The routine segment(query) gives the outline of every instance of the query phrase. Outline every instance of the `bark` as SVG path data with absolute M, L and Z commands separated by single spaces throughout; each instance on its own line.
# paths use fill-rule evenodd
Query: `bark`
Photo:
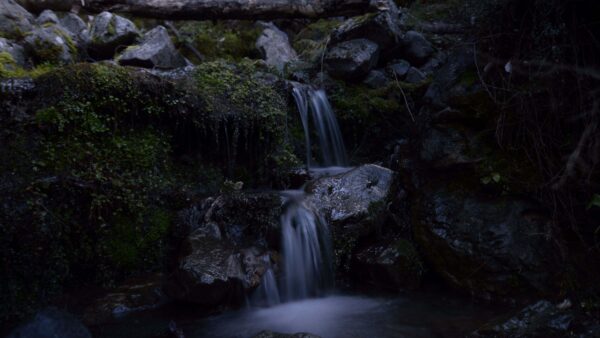
M 91 12 L 97 12 L 106 11 L 128 13 L 138 16 L 173 20 L 180 19 L 197 20 L 230 19 L 268 20 L 284 18 L 312 18 L 338 16 L 353 16 L 375 11 L 387 0 L 18 0 L 25 8 L 33 12 L 39 12 L 45 9 L 64 11 L 79 7 Z

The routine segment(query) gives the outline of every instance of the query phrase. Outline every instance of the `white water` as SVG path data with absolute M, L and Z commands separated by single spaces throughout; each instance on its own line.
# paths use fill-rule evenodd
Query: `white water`
M 305 134 L 307 163 L 307 167 L 311 169 L 311 147 L 309 119 L 309 111 L 319 142 L 321 166 L 328 167 L 336 166 L 341 167 L 348 166 L 348 158 L 338 122 L 324 90 L 316 90 L 306 86 L 298 85 L 293 88 L 293 93 L 301 118 Z

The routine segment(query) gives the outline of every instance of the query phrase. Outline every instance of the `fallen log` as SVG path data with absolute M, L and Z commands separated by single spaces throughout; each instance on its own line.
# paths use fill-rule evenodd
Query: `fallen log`
M 314 18 L 338 16 L 355 16 L 378 10 L 385 3 L 390 0 L 17 0 L 24 8 L 36 13 L 46 9 L 58 11 L 68 11 L 74 8 L 80 8 L 92 12 L 112 11 L 131 14 L 136 16 L 172 20 L 184 19 L 189 20 L 243 19 L 254 20 L 268 20 L 288 18 Z

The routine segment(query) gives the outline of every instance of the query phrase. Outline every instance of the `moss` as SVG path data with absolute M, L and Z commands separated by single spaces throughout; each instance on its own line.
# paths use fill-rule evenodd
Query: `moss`
M 5 52 L 0 52 L 0 78 L 22 78 L 27 77 L 32 78 L 36 78 L 46 73 L 51 70 L 54 66 L 46 63 L 37 66 L 32 69 L 25 69 L 17 65 L 13 57 L 9 53 Z

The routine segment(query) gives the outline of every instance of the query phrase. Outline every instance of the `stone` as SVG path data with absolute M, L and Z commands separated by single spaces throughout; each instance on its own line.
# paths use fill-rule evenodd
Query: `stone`
M 8 53 L 11 57 L 14 62 L 12 66 L 11 64 L 13 62 L 3 63 L 3 67 L 14 67 L 14 66 L 25 67 L 26 63 L 25 53 L 25 49 L 20 45 L 10 40 L 0 37 L 0 53 Z
M 352 269 L 359 274 L 356 278 L 359 282 L 371 284 L 383 289 L 391 291 L 396 291 L 406 289 L 415 289 L 419 287 L 424 270 L 424 266 L 413 244 L 404 239 L 399 239 L 388 244 L 382 243 L 374 244 L 363 249 L 355 256 L 355 262 Z
M 171 69 L 184 67 L 188 64 L 185 59 L 177 50 L 171 40 L 166 28 L 162 26 L 158 26 L 151 30 L 144 35 L 139 45 L 129 46 L 118 58 L 118 62 L 122 65 L 136 66 L 148 68 Z
M 59 20 L 58 16 L 54 13 L 54 11 L 48 9 L 43 11 L 42 11 L 36 20 L 37 25 L 52 24 L 59 24 Z
M 95 17 L 92 23 L 90 31 L 91 40 L 88 48 L 91 56 L 96 58 L 105 59 L 112 58 L 119 48 L 124 48 L 134 43 L 139 34 L 139 32 L 134 23 L 127 19 L 109 12 L 102 12 Z
M 379 58 L 379 48 L 377 44 L 371 41 L 364 39 L 357 39 L 343 42 L 342 42 L 330 48 L 326 54 L 324 62 L 329 73 L 334 77 L 350 80 L 361 79 L 365 77 L 372 68 L 376 66 Z
M 457 165 L 474 163 L 478 161 L 479 157 L 472 155 L 478 147 L 476 142 L 470 139 L 468 133 L 454 128 L 438 126 L 432 126 L 427 129 L 422 139 L 421 144 L 420 158 L 435 168 L 442 168 Z
M 404 79 L 408 73 L 411 67 L 410 63 L 404 60 L 396 60 L 398 61 L 393 61 L 391 64 L 386 67 L 386 71 L 395 79 L 401 80 L 405 80 Z
M 414 67 L 410 67 L 408 71 L 404 80 L 405 82 L 413 84 L 417 84 L 422 82 L 426 80 L 427 76 L 422 72 L 418 69 Z
M 428 186 L 422 188 L 422 197 L 417 208 L 418 212 L 413 226 L 416 240 L 433 269 L 448 282 L 480 299 L 509 301 L 515 298 L 521 300 L 547 292 L 557 263 L 553 244 L 548 241 L 546 235 L 550 228 L 550 220 L 536 202 L 518 197 L 504 196 L 493 198 L 478 195 L 465 188 L 460 188 L 452 181 L 442 181 L 429 182 Z
M 34 19 L 33 15 L 22 7 L 14 0 L 2 0 L 0 3 L 0 34 L 9 38 L 20 38 L 26 33 L 32 30 Z
M 25 48 L 28 54 L 32 55 L 35 62 L 39 64 L 46 62 L 57 64 L 66 64 L 73 63 L 77 58 L 77 49 L 68 33 L 58 25 L 52 25 L 39 27 L 32 31 L 25 39 Z
M 434 49 L 432 45 L 421 33 L 414 31 L 409 31 L 404 34 L 401 43 L 402 53 L 402 57 L 409 61 L 411 64 L 415 65 L 420 66 L 426 63 L 430 58 L 434 52 Z
M 258 49 L 266 63 L 281 72 L 288 63 L 298 60 L 298 56 L 296 52 L 290 44 L 287 34 L 276 27 L 273 23 L 266 24 L 264 29 L 256 42 L 256 48 Z
M 87 45 L 90 41 L 90 37 L 89 30 L 86 23 L 77 15 L 73 13 L 68 13 L 60 19 L 60 24 L 65 30 L 69 32 L 72 38 L 76 41 L 79 46 L 83 46 Z
M 58 337 L 65 338 L 91 338 L 92 336 L 88 329 L 72 314 L 62 311 L 56 308 L 50 307 L 38 312 L 32 320 L 12 331 L 7 338 L 54 338 Z
M 390 79 L 383 71 L 379 70 L 372 70 L 363 81 L 364 85 L 365 84 L 369 87 L 374 89 L 386 87 L 390 82 Z
M 288 334 L 278 333 L 270 331 L 263 331 L 252 337 L 253 338 L 320 338 L 320 336 L 318 336 L 308 333 L 302 333 Z

